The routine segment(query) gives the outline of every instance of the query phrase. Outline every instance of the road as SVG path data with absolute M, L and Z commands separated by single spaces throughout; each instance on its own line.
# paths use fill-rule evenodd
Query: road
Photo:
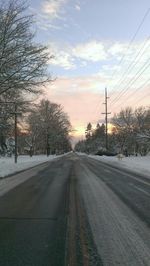
M 74 265 L 97 266 L 108 265 L 135 266 L 150 265 L 150 179 L 123 170 L 117 169 L 108 165 L 85 156 L 81 156 L 71 153 L 56 160 L 34 168 L 19 174 L 20 178 L 30 173 L 31 177 L 6 193 L 0 197 L 0 265 L 3 266 L 59 266 Z

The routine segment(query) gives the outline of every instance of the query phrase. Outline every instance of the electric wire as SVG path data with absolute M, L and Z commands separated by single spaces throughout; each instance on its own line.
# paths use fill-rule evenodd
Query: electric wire
M 132 95 L 136 95 L 134 94 L 141 89 L 143 89 L 143 87 L 145 87 L 149 84 L 150 80 L 150 77 L 149 79 L 145 81 L 142 85 L 137 88 L 136 87 L 136 91 L 135 89 L 131 94 L 128 95 L 128 102 L 130 102 L 132 98 L 131 99 Z M 117 107 L 121 107 L 123 103 L 123 101 L 125 102 L 125 99 L 123 99 L 123 100 L 118 106 L 117 104 Z
M 141 21 L 138 27 L 137 28 L 136 32 L 135 33 L 131 39 L 126 49 L 126 53 L 124 54 L 123 55 L 120 60 L 118 64 L 119 67 L 121 65 L 123 61 L 126 56 L 127 52 L 129 49 L 131 45 L 135 39 L 137 35 L 145 21 L 150 11 L 150 8 L 148 8 Z M 114 72 L 112 74 L 111 79 L 116 75 L 117 71 L 118 70 L 114 70 Z
M 143 99 L 146 99 L 144 98 L 148 96 L 149 98 L 150 94 L 146 95 L 148 94 L 146 94 L 136 102 L 136 104 L 140 103 Z
M 120 79 L 113 87 L 114 87 L 118 86 L 117 87 L 127 79 L 125 78 L 127 75 L 130 69 L 130 72 L 132 72 L 132 71 L 136 65 L 140 62 L 140 60 L 147 50 L 148 48 L 149 50 L 150 45 L 147 46 L 146 49 L 144 49 L 147 43 L 147 41 L 148 43 L 150 39 L 150 35 L 145 41 L 141 48 L 139 50 L 134 59 L 128 66 L 127 68 Z M 144 50 L 142 53 L 143 48 Z M 137 57 L 138 59 L 136 62 Z M 112 92 L 111 93 L 112 95 Z
M 145 63 L 137 72 L 134 77 L 130 80 L 128 84 L 126 84 L 126 87 L 121 91 L 120 92 L 118 96 L 116 96 L 116 97 L 112 102 L 113 105 L 120 99 L 131 86 L 132 85 L 133 85 L 145 71 L 150 65 L 149 58 Z

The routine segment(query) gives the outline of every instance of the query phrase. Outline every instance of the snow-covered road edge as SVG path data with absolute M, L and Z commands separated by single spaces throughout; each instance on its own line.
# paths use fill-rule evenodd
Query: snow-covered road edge
M 145 177 L 150 178 L 150 155 L 141 157 L 141 156 L 136 157 L 134 156 L 129 157 L 125 157 L 121 160 L 117 160 L 119 159 L 115 156 L 103 156 L 93 155 L 89 155 L 82 153 L 76 153 L 79 155 L 85 155 L 96 160 L 106 163 L 117 168 L 127 170 L 131 172 L 136 173 Z
M 45 168 L 46 164 L 46 163 L 55 161 L 61 157 L 65 156 L 66 154 L 65 155 L 61 155 L 57 156 L 53 155 L 48 157 L 44 156 L 35 156 L 32 158 L 25 156 L 20 157 L 17 164 L 14 164 L 13 159 L 14 158 L 3 158 L 3 166 L 1 160 L 0 167 L 0 173 L 2 173 L 2 169 L 4 169 L 3 172 L 3 178 L 0 179 L 0 196 L 2 196 L 10 190 L 12 189 L 36 175 L 42 168 Z
M 0 160 L 0 178 L 3 178 L 12 175 L 30 168 L 38 165 L 39 164 L 53 160 L 62 156 L 65 156 L 63 155 L 55 156 L 57 155 L 51 155 L 47 157 L 45 156 L 47 155 L 38 155 L 36 156 L 31 157 L 27 156 L 20 156 L 19 155 L 17 164 L 14 163 L 14 158 L 6 158 L 1 157 Z

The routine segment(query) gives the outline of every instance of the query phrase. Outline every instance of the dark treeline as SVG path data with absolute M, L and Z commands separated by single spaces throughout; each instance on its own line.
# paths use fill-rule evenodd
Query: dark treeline
M 145 155 L 150 151 L 150 107 L 140 107 L 134 110 L 130 107 L 129 107 L 122 110 L 111 119 L 110 123 L 112 124 L 112 128 L 108 135 L 108 143 L 109 148 L 107 152 L 109 154 L 123 153 L 124 155 L 128 156 L 133 154 L 138 155 L 138 154 Z M 80 141 L 76 144 L 75 149 L 76 151 L 97 154 L 106 154 L 105 143 L 105 125 L 103 124 L 101 125 L 97 124 L 96 129 L 93 129 L 91 123 L 88 123 L 86 130 L 85 136 L 85 140 Z

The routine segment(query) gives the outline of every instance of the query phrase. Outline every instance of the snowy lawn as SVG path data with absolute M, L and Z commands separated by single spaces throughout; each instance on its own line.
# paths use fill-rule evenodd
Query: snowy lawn
M 5 177 L 11 174 L 18 172 L 22 170 L 24 170 L 37 165 L 41 163 L 43 163 L 54 159 L 59 157 L 60 156 L 52 155 L 48 156 L 48 157 L 45 155 L 38 155 L 31 157 L 24 155 L 26 156 L 18 156 L 18 161 L 16 165 L 14 162 L 14 157 L 10 158 L 6 157 L 0 157 L 0 178 Z
M 29 156 L 19 156 L 18 158 L 18 162 L 16 165 L 14 162 L 14 158 L 0 158 L 0 196 L 2 196 L 10 190 L 14 188 L 23 182 L 24 182 L 30 178 L 31 178 L 39 173 L 38 172 L 43 168 L 44 170 L 45 166 L 41 166 L 40 164 L 50 161 L 55 160 L 63 155 L 55 156 L 57 155 L 51 155 L 48 157 L 45 155 L 41 155 L 37 156 L 33 156 L 31 159 Z M 27 170 L 27 172 L 20 173 L 16 173 L 21 171 L 23 170 Z M 15 174 L 14 175 L 7 178 L 4 178 L 11 174 Z M 35 168 L 31 168 L 35 166 L 38 166 Z
M 120 160 L 115 156 L 102 156 L 92 155 L 88 155 L 88 156 L 97 160 L 99 160 L 110 164 L 116 166 L 120 168 L 124 168 L 138 173 L 146 176 L 150 178 L 150 155 L 146 156 L 140 157 L 142 156 L 134 157 L 135 156 L 127 157 L 123 157 L 122 160 Z

